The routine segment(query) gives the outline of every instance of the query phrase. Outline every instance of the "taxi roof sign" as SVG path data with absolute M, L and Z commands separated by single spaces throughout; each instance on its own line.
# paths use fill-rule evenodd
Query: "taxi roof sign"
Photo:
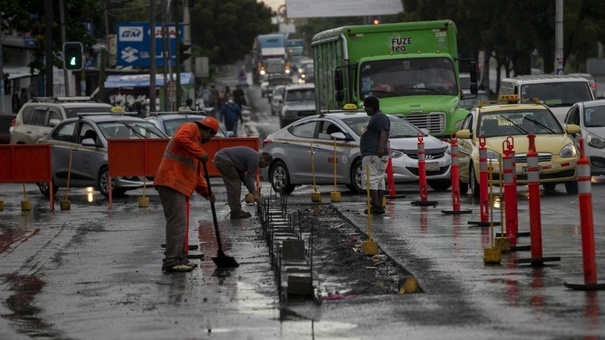
M 344 110 L 357 110 L 358 108 L 356 104 L 352 103 L 348 103 L 347 105 L 346 103 L 343 107 Z
M 114 106 L 116 107 L 112 107 L 110 111 L 114 113 L 119 113 L 124 112 L 124 111 L 123 107 L 119 106 Z
M 511 102 L 518 102 L 519 100 L 519 95 L 517 94 L 509 94 L 505 95 L 501 95 L 498 97 L 498 101 L 502 101 L 502 102 L 506 101 Z

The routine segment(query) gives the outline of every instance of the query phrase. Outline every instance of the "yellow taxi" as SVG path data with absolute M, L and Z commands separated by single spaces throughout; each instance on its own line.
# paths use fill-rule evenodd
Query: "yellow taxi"
M 499 97 L 497 102 L 493 103 L 482 102 L 470 111 L 462 123 L 461 128 L 456 134 L 459 147 L 459 163 L 460 189 L 463 194 L 470 188 L 474 197 L 479 197 L 479 155 L 480 139 L 485 138 L 485 146 L 487 150 L 487 161 L 492 163 L 492 185 L 499 185 L 500 172 L 498 163 L 501 159 L 503 152 L 503 143 L 510 135 L 514 147 L 516 168 L 517 184 L 527 184 L 527 154 L 529 143 L 527 135 L 532 134 L 536 136 L 535 145 L 538 156 L 540 171 L 540 182 L 545 190 L 554 190 L 557 184 L 564 183 L 567 193 L 572 194 L 577 193 L 576 166 L 579 155 L 576 144 L 569 134 L 580 133 L 580 127 L 572 124 L 562 125 L 549 108 L 541 103 L 536 99 L 528 101 L 520 101 L 517 95 L 506 95 Z

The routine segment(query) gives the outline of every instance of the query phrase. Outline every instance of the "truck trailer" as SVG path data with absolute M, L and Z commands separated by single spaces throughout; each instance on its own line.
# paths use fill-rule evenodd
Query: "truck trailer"
M 264 34 L 257 36 L 254 43 L 253 54 L 253 82 L 259 85 L 261 76 L 272 74 L 290 74 L 290 68 L 289 57 L 287 51 L 287 38 L 285 34 L 279 33 L 274 33 L 270 34 Z
M 458 130 L 468 111 L 461 107 L 461 91 L 459 77 L 459 63 L 456 38 L 457 30 L 454 22 L 450 20 L 369 25 L 347 26 L 320 32 L 313 37 L 312 44 L 315 69 L 316 109 L 321 113 L 342 109 L 345 104 L 355 104 L 361 108 L 364 98 L 373 95 L 380 99 L 380 109 L 387 114 L 397 115 L 420 128 L 425 128 L 434 136 L 447 138 Z M 475 62 L 471 62 L 471 93 L 477 94 Z

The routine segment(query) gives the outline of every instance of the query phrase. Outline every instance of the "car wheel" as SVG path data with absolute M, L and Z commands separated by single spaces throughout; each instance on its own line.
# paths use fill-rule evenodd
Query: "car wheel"
M 554 191 L 556 187 L 557 184 L 555 183 L 544 183 L 542 185 L 545 191 Z
M 99 172 L 97 183 L 97 188 L 103 196 L 108 197 L 109 195 L 108 186 L 109 188 L 108 182 L 109 176 L 108 172 L 108 168 L 104 165 Z M 112 196 L 122 196 L 127 191 L 124 189 L 116 188 L 116 182 L 114 177 L 112 180 Z
M 469 172 L 469 186 L 471 190 L 473 197 L 478 198 L 480 197 L 480 187 L 477 179 L 476 176 L 473 164 L 471 162 Z
M 45 197 L 50 198 L 50 189 L 49 182 L 38 182 L 36 183 L 38 186 L 40 191 Z M 53 186 L 52 195 L 54 196 L 58 191 L 58 186 L 56 186 L 53 182 Z
M 444 191 L 448 190 L 451 186 L 451 180 L 443 179 L 441 180 L 432 180 L 427 182 L 427 183 L 433 190 L 438 191 Z
M 295 186 L 290 184 L 289 175 L 287 167 L 282 161 L 277 161 L 271 166 L 269 175 L 270 181 L 272 186 L 275 191 L 280 193 L 283 195 L 292 193 L 295 187 Z
M 571 181 L 573 182 L 565 182 L 565 184 L 566 192 L 569 194 L 578 194 L 578 183 L 575 181 Z
M 361 182 L 363 173 L 362 168 L 362 164 L 361 160 L 357 160 L 353 165 L 351 169 L 350 175 L 351 183 L 346 185 L 349 190 L 357 194 L 366 192 L 366 188 L 363 187 Z

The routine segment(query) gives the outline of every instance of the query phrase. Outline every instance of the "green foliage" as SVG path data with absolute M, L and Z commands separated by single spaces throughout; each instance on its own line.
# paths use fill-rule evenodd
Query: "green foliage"
M 191 20 L 192 44 L 199 45 L 203 56 L 208 56 L 211 64 L 218 65 L 229 65 L 241 60 L 251 52 L 254 40 L 258 35 L 277 31 L 277 27 L 270 20 L 276 15 L 269 7 L 254 0 L 201 0 L 192 2 L 191 13 Z
M 52 29 L 52 49 L 56 53 L 62 50 L 60 11 L 57 2 L 53 2 L 53 13 L 49 14 L 45 13 L 44 1 L 28 0 L 0 0 L 0 8 L 2 8 L 2 29 L 7 30 L 13 30 L 19 32 L 29 32 L 36 43 L 36 48 L 34 53 L 35 59 L 29 66 L 33 69 L 44 70 L 44 53 L 47 40 L 45 17 L 49 15 L 53 18 Z M 66 41 L 78 41 L 87 44 L 94 43 L 85 26 L 85 22 L 97 27 L 102 27 L 102 13 L 97 0 L 64 0 L 65 8 L 65 23 Z M 62 61 L 56 55 L 53 63 L 57 66 L 62 65 Z

